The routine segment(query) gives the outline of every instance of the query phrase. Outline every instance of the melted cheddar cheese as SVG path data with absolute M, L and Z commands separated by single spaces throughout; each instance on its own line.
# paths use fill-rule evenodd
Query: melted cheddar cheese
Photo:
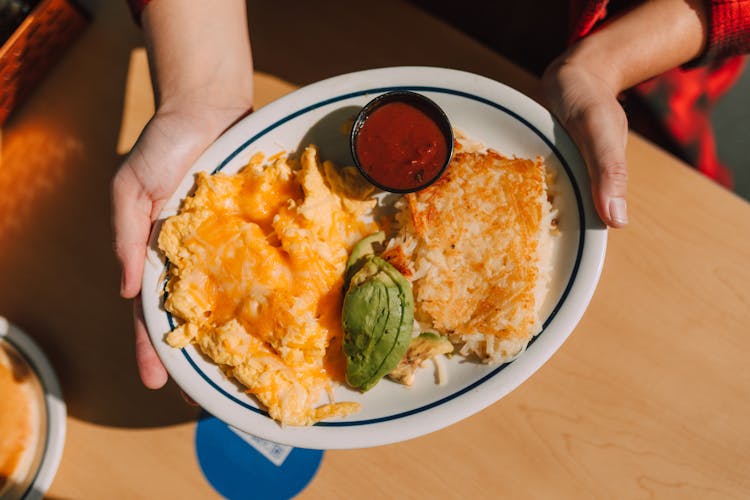
M 165 221 L 159 236 L 159 246 L 170 262 L 165 308 L 181 320 L 181 325 L 167 335 L 166 341 L 178 349 L 192 343 L 239 382 L 282 424 L 309 425 L 324 418 L 349 414 L 359 409 L 359 404 L 343 402 L 319 405 L 322 393 L 331 394 L 331 381 L 341 381 L 342 355 L 340 351 L 342 283 L 348 253 L 353 244 L 375 228 L 361 219 L 376 203 L 348 198 L 326 177 L 315 146 L 307 146 L 298 163 L 282 155 L 265 162 L 257 155 L 238 175 L 199 173 L 194 194 L 185 200 L 179 213 Z

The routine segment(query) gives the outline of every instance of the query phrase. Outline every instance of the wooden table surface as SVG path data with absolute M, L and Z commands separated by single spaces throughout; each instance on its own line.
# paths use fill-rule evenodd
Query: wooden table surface
M 299 498 L 408 498 L 750 498 L 750 334 L 750 205 L 631 133 L 627 154 L 630 170 L 630 226 L 611 233 L 601 281 L 588 310 L 568 341 L 539 372 L 502 400 L 482 412 L 444 430 L 402 443 L 371 449 L 326 452 L 318 473 Z M 218 498 L 200 471 L 194 445 L 196 410 L 184 404 L 173 384 L 153 393 L 138 383 L 134 364 L 130 306 L 118 297 L 119 272 L 111 251 L 109 181 L 152 109 L 143 43 L 122 2 L 102 2 L 92 24 L 3 129 L 0 176 L 0 312 L 36 338 L 51 359 L 61 379 L 69 411 L 66 449 L 48 498 L 81 499 L 120 498 Z M 365 14 L 342 2 L 250 2 L 250 26 L 257 71 L 257 100 L 259 106 L 299 86 L 330 76 L 371 67 L 412 64 L 452 67 L 483 74 L 535 96 L 537 81 L 485 47 L 407 4 L 389 0 Z

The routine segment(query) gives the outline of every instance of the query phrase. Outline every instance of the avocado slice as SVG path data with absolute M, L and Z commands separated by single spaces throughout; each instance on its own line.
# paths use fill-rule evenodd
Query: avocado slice
M 344 332 L 343 341 L 343 348 L 346 359 L 346 380 L 349 385 L 364 392 L 370 389 L 384 376 L 395 368 L 406 352 L 411 340 L 413 325 L 414 303 L 411 286 L 398 270 L 383 259 L 373 255 L 367 255 L 360 260 L 361 266 L 353 275 L 343 303 L 342 318 Z
M 385 231 L 380 231 L 367 236 L 358 242 L 353 248 L 347 262 L 344 280 L 344 291 L 348 289 L 349 283 L 352 277 L 360 268 L 363 262 L 359 262 L 366 256 L 375 254 L 376 246 L 382 245 L 385 239 Z
M 413 385 L 416 370 L 427 360 L 441 354 L 449 354 L 453 352 L 454 346 L 447 337 L 431 332 L 424 332 L 412 340 L 406 354 L 399 363 L 387 376 L 393 380 L 408 386 Z

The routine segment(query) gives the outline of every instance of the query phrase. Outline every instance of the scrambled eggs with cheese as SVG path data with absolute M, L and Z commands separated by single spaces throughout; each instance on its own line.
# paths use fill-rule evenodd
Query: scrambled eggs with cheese
M 330 163 L 321 164 L 316 146 L 308 146 L 297 162 L 281 154 L 266 160 L 259 154 L 237 175 L 199 173 L 194 194 L 185 200 L 179 213 L 164 222 L 157 243 L 170 262 L 165 308 L 182 321 L 165 339 L 172 347 L 181 348 L 192 343 L 248 389 L 279 423 L 292 425 L 308 425 L 332 416 L 345 416 L 359 410 L 357 402 L 332 402 L 332 382 L 343 381 L 344 360 L 341 351 L 341 320 L 342 282 L 349 250 L 363 237 L 377 228 L 361 220 L 375 206 L 375 200 L 361 201 L 353 196 L 344 175 Z M 328 393 L 330 403 L 318 405 L 323 393 Z

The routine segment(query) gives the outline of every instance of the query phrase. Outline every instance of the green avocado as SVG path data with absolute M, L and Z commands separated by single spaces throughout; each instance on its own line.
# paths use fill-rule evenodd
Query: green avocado
M 344 299 L 342 317 L 344 334 L 343 341 L 343 348 L 346 359 L 346 378 L 349 385 L 364 392 L 370 389 L 384 376 L 396 367 L 408 349 L 411 340 L 413 325 L 414 303 L 411 286 L 398 270 L 383 259 L 370 254 L 363 257 L 356 264 L 360 267 L 353 275 Z
M 359 269 L 364 262 L 363 258 L 369 255 L 374 255 L 376 249 L 376 245 L 381 245 L 385 239 L 385 232 L 379 231 L 368 236 L 359 241 L 354 247 L 348 259 L 345 272 L 344 285 L 344 291 L 348 289 L 349 283 L 352 277 Z

